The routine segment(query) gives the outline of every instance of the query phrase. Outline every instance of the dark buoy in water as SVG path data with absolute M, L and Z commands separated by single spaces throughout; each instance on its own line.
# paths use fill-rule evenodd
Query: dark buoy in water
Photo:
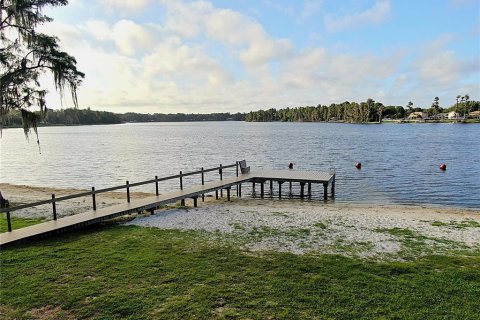
M 293 163 L 289 163 L 288 167 L 289 169 L 293 169 Z
M 357 169 L 361 169 L 362 165 L 361 162 L 357 162 L 356 161 L 355 166 Z
M 440 170 L 445 171 L 447 167 L 445 163 L 442 163 L 440 166 Z

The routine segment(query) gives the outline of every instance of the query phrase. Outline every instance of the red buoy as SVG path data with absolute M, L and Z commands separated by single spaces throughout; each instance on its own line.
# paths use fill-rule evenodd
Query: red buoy
M 447 167 L 445 163 L 443 163 L 440 165 L 440 169 L 442 170 L 446 170 Z
M 361 169 L 362 164 L 359 162 L 358 161 L 355 165 L 355 166 L 357 169 Z

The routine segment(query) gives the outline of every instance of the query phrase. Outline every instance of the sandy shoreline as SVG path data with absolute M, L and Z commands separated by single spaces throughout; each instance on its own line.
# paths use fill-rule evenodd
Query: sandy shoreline
M 231 202 L 217 201 L 209 197 L 205 203 L 199 202 L 199 208 L 157 210 L 154 215 L 137 217 L 126 225 L 133 225 L 166 229 L 197 230 L 210 234 L 218 241 L 228 241 L 232 239 L 244 249 L 250 251 L 273 251 L 290 252 L 295 254 L 314 253 L 335 253 L 366 258 L 382 258 L 414 257 L 419 255 L 452 251 L 473 251 L 480 250 L 480 210 L 452 208 L 442 208 L 417 206 L 342 203 L 294 200 L 253 199 L 249 198 L 235 199 Z M 58 196 L 73 194 L 85 190 L 43 188 L 8 184 L 0 184 L 1 193 L 15 205 L 48 199 L 53 192 Z M 91 210 L 91 197 L 84 197 L 59 203 L 57 207 L 60 216 Z M 38 206 L 40 207 L 16 211 L 15 216 L 29 218 L 51 218 L 51 205 Z M 110 192 L 96 196 L 99 208 L 125 202 L 125 192 Z M 149 197 L 151 193 L 131 193 L 132 198 Z

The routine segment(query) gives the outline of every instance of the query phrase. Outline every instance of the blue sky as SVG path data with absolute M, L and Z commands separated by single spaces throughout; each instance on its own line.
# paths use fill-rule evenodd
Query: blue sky
M 130 0 L 71 1 L 68 6 L 46 10 L 55 20 L 42 27 L 43 31 L 56 35 L 61 39 L 62 47 L 77 58 L 79 68 L 87 74 L 79 93 L 80 106 L 119 112 L 201 112 L 246 111 L 264 108 L 339 103 L 345 101 L 361 101 L 372 98 L 387 105 L 405 105 L 411 100 L 415 106 L 428 107 L 437 95 L 443 107 L 453 104 L 457 94 L 469 94 L 472 99 L 480 99 L 480 0 L 409 1 L 405 0 L 348 0 L 344 1 L 322 0 L 295 1 L 253 0 L 224 1 Z M 59 104 L 54 94 L 48 96 L 52 104 Z

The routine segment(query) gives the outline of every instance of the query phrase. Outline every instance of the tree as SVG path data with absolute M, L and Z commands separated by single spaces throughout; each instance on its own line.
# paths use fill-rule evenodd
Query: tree
M 83 73 L 77 70 L 75 58 L 60 49 L 58 44 L 59 38 L 36 32 L 35 27 L 53 20 L 41 12 L 46 7 L 67 6 L 68 0 L 0 0 L 0 119 L 2 124 L 12 111 L 20 111 L 25 134 L 27 138 L 32 128 L 38 140 L 37 123 L 46 114 L 47 108 L 45 98 L 47 91 L 40 86 L 39 79 L 42 74 L 50 74 L 53 78 L 56 90 L 63 97 L 65 86 L 70 90 L 74 106 L 78 107 L 77 96 L 77 89 L 84 77 Z M 39 109 L 41 112 L 33 112 L 32 108 Z
M 470 101 L 469 103 L 469 98 L 470 98 L 468 94 L 467 93 L 464 97 L 465 101 L 465 109 L 464 118 L 465 120 L 468 115 L 470 111 L 469 105 Z
M 439 102 L 439 98 L 437 97 L 434 98 L 434 104 L 433 102 L 431 108 L 433 116 L 436 118 L 436 115 L 439 113 L 440 109 Z
M 408 113 L 409 114 L 411 114 L 413 110 L 413 105 L 412 101 L 409 101 L 407 105 Z
M 378 123 L 381 123 L 382 121 L 382 115 L 384 107 L 385 106 L 381 103 L 377 102 L 375 104 L 375 108 L 378 114 L 379 119 Z

